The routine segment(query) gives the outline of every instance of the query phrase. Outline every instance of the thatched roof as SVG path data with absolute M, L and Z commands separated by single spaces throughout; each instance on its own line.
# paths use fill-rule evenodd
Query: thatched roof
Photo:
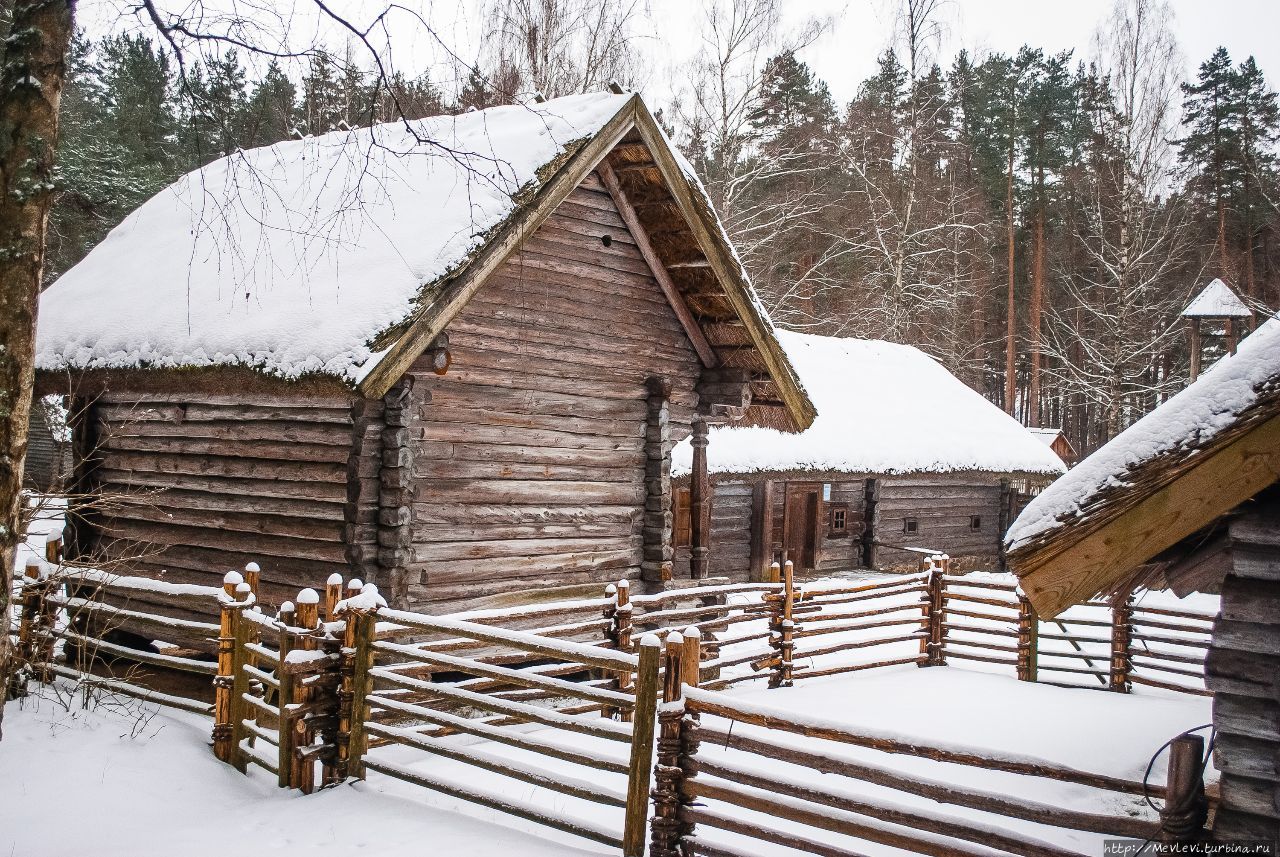
M 1006 537 L 1009 560 L 1030 600 L 1043 615 L 1051 617 L 1072 604 L 1122 589 L 1145 574 L 1141 567 L 1165 550 L 1198 531 L 1280 479 L 1280 320 L 1272 319 L 1243 341 L 1237 354 L 1225 357 L 1195 382 L 1113 439 L 1038 495 L 1019 516 Z

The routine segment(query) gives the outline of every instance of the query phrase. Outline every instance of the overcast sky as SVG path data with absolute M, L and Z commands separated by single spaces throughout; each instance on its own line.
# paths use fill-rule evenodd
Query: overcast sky
M 1024 43 L 1053 52 L 1074 48 L 1076 57 L 1087 59 L 1095 28 L 1108 16 L 1112 0 L 953 0 L 943 8 L 948 33 L 939 55 L 945 66 L 961 46 L 982 52 L 1014 52 Z M 875 72 L 876 60 L 893 35 L 896 4 L 893 0 L 794 0 L 785 5 L 793 27 L 808 15 L 830 16 L 834 23 L 830 33 L 802 53 L 802 57 L 828 85 L 839 104 L 851 99 L 858 83 Z M 1257 59 L 1273 88 L 1280 84 L 1280 0 L 1173 0 L 1175 15 L 1173 27 L 1185 54 L 1189 77 L 1219 44 L 1226 46 L 1234 60 L 1240 61 L 1252 53 Z M 679 62 L 678 53 L 692 50 L 701 4 L 695 0 L 649 0 L 666 36 L 658 50 L 666 67 Z M 661 72 L 652 83 L 661 88 Z
M 1023 43 L 1054 52 L 1073 48 L 1076 58 L 1088 59 L 1094 31 L 1111 9 L 1111 0 L 948 0 L 943 7 L 946 35 L 937 53 L 945 67 L 961 46 L 977 53 L 1016 51 Z M 875 72 L 876 59 L 892 38 L 897 0 L 784 0 L 786 26 L 794 29 L 813 16 L 832 20 L 831 30 L 800 55 L 829 86 L 838 104 L 848 102 L 860 81 Z M 1274 89 L 1280 82 L 1280 0 L 1172 0 L 1175 13 L 1173 26 L 1185 55 L 1188 78 L 1218 45 L 1225 45 L 1236 62 L 1254 54 Z M 672 81 L 698 46 L 698 34 L 704 7 L 702 0 L 640 0 L 651 13 L 644 26 L 650 33 L 638 44 L 651 69 L 643 92 L 655 108 L 668 100 Z M 478 46 L 480 0 L 400 0 L 404 6 L 427 13 L 443 40 L 465 59 L 475 58 Z M 287 19 L 294 43 L 311 43 L 315 31 L 312 0 L 196 0 L 211 9 L 225 3 L 272 10 L 281 20 L 266 23 L 265 29 L 277 29 Z M 427 64 L 426 55 L 439 52 L 432 40 L 401 14 L 391 38 L 397 67 L 416 72 Z M 87 0 L 80 5 L 80 23 L 93 34 L 117 28 L 121 19 L 130 22 L 129 30 L 148 30 L 128 14 L 129 0 Z M 385 7 L 385 0 L 330 0 L 331 6 L 359 20 Z M 191 8 L 191 0 L 169 0 L 160 5 L 174 9 Z M 341 46 L 341 37 L 334 33 L 329 39 Z

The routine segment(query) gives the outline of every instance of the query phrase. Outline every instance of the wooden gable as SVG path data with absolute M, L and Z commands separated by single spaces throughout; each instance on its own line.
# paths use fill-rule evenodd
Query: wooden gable
M 446 374 L 436 376 L 425 359 L 414 364 L 414 399 L 421 402 L 410 425 L 416 483 L 407 594 L 414 605 L 435 611 L 505 603 L 503 599 L 580 587 L 591 593 L 608 582 L 640 574 L 645 547 L 646 480 L 651 477 L 646 437 L 650 377 L 669 382 L 668 423 L 672 441 L 688 435 L 698 402 L 697 387 L 704 367 L 685 326 L 600 177 L 594 172 L 584 179 L 483 285 L 446 329 L 452 361 Z
M 703 365 L 704 399 L 710 401 L 726 390 L 740 390 L 743 381 L 749 382 L 750 400 L 726 403 L 730 410 L 746 411 L 744 422 L 798 432 L 811 424 L 816 413 L 776 338 L 702 190 L 684 168 L 638 96 L 594 137 L 574 151 L 464 267 L 436 286 L 418 316 L 374 346 L 387 352 L 360 384 L 360 392 L 373 399 L 382 396 L 431 345 L 474 296 L 573 193 L 580 192 L 584 181 L 599 182 L 606 192 Z

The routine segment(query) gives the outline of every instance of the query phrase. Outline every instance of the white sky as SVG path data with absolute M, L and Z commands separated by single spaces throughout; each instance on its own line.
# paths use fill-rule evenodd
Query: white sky
M 943 0 L 947 34 L 937 53 L 945 67 L 961 46 L 976 52 L 1013 52 L 1024 43 L 1051 52 L 1075 48 L 1075 57 L 1087 60 L 1095 28 L 1107 16 L 1112 0 Z M 851 99 L 859 82 L 875 71 L 876 59 L 893 37 L 896 0 L 784 0 L 785 28 L 797 28 L 809 17 L 828 17 L 834 22 L 828 33 L 800 54 L 830 87 L 838 105 Z M 1188 78 L 1218 45 L 1225 45 L 1236 62 L 1255 55 L 1273 88 L 1280 86 L 1280 0 L 1172 0 L 1175 11 L 1174 29 L 1185 55 Z M 638 45 L 652 68 L 643 92 L 653 107 L 664 105 L 685 61 L 698 47 L 698 31 L 704 8 L 703 0 L 641 0 L 649 11 L 649 35 Z M 235 6 L 262 18 L 263 30 L 277 30 L 287 20 L 293 43 L 311 43 L 315 28 L 311 0 L 172 0 L 161 4 L 170 8 Z M 466 60 L 477 54 L 479 0 L 402 0 L 403 4 L 429 17 L 441 38 Z M 396 65 L 407 71 L 421 70 L 435 51 L 433 41 L 406 14 L 394 19 L 391 42 Z M 93 34 L 116 28 L 123 19 L 131 30 L 144 30 L 128 12 L 128 0 L 85 0 L 79 6 L 80 23 Z M 382 0 L 331 0 L 332 7 L 351 14 L 354 19 L 366 18 L 387 4 Z

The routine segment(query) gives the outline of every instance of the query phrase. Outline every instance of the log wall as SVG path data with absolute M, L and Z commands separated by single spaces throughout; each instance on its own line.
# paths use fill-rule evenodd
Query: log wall
M 131 393 L 120 389 L 99 397 L 89 408 L 77 435 L 93 438 L 88 473 L 82 473 L 102 500 L 77 548 L 81 554 L 127 559 L 131 571 L 172 581 L 219 585 L 223 574 L 253 560 L 261 566 L 265 599 L 279 601 L 335 572 L 347 575 L 351 567 L 368 573 L 346 545 L 376 545 L 378 462 L 374 459 L 381 429 L 378 404 L 366 410 L 367 419 L 354 420 L 350 397 L 291 397 L 286 385 L 276 394 Z
M 453 362 L 446 375 L 437 377 L 423 360 L 412 367 L 414 411 L 408 425 L 413 460 L 412 537 L 405 573 L 411 609 L 440 612 L 502 602 L 505 596 L 538 592 L 550 597 L 565 594 L 565 587 L 597 587 L 623 576 L 638 577 L 644 560 L 646 469 L 654 450 L 645 450 L 650 378 L 661 377 L 672 382 L 667 415 L 671 444 L 689 433 L 701 363 L 607 192 L 594 175 L 578 188 L 480 291 L 447 329 Z M 670 509 L 659 509 L 650 529 L 660 533 L 669 522 Z M 657 505 L 665 494 L 652 491 Z
M 998 475 L 972 474 L 889 477 L 878 477 L 879 491 L 872 525 L 880 545 L 876 551 L 876 567 L 916 566 L 920 554 L 891 548 L 887 545 L 916 546 L 943 551 L 970 567 L 994 567 L 999 561 L 1001 488 Z M 830 501 L 821 505 L 818 543 L 818 572 L 830 572 L 862 567 L 862 532 L 867 525 L 866 479 L 831 481 Z M 712 515 L 712 574 L 743 581 L 750 579 L 752 496 L 753 484 L 722 479 L 715 482 Z M 768 495 L 771 506 L 767 556 L 780 559 L 783 546 L 786 482 L 774 480 Z M 849 510 L 846 534 L 831 536 L 827 523 L 830 504 L 845 504 Z M 682 549 L 676 554 L 676 576 L 687 574 L 688 550 Z M 904 521 L 909 518 L 917 520 L 917 533 L 904 534 Z M 979 530 L 971 528 L 971 515 L 982 518 Z
M 1220 615 L 1216 620 L 1206 664 L 1206 686 L 1214 693 L 1214 763 L 1220 774 L 1220 803 L 1214 826 L 1215 837 L 1222 840 L 1255 840 L 1280 845 L 1280 502 L 1270 499 L 1261 501 L 1230 525 L 1231 571 L 1222 583 Z
M 887 477 L 882 479 L 876 534 L 882 545 L 878 551 L 878 564 L 884 568 L 918 563 L 919 555 L 886 547 L 885 544 L 927 548 L 944 552 L 972 567 L 994 566 L 998 562 L 1003 534 L 1000 528 L 1001 489 L 998 476 L 971 475 L 930 475 Z M 904 524 L 909 517 L 917 521 L 917 532 L 907 535 Z M 981 517 L 979 529 L 972 529 L 972 516 Z

